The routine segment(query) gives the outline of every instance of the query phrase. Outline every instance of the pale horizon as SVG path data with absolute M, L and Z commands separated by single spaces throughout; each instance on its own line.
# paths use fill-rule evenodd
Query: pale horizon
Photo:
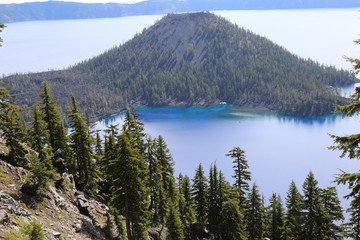
M 60 1 L 72 2 L 91 3 L 128 3 L 128 4 L 141 2 L 147 0 L 57 0 Z M 0 4 L 17 4 L 21 3 L 38 2 L 45 2 L 49 0 L 0 0 Z

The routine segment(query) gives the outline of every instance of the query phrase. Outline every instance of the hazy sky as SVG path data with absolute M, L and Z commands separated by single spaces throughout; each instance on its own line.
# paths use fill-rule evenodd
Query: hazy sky
M 63 1 L 79 2 L 92 3 L 106 3 L 110 2 L 123 3 L 134 3 L 143 1 L 145 0 L 60 0 Z M 48 1 L 46 0 L 0 0 L 0 4 L 17 3 L 31 2 L 40 1 Z

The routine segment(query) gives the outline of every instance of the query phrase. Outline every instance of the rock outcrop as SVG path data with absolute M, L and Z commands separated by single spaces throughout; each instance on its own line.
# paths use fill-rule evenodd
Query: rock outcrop
M 26 177 L 31 173 L 22 168 L 13 166 L 0 159 L 0 239 L 4 238 L 6 234 L 13 232 L 20 231 L 23 226 L 31 224 L 35 221 L 41 225 L 44 231 L 46 239 L 75 239 L 79 240 L 92 239 L 102 240 L 111 238 L 111 235 L 116 235 L 116 226 L 107 220 L 112 218 L 107 205 L 88 197 L 83 193 L 75 190 L 74 186 L 73 177 L 66 173 L 57 176 L 58 180 L 51 184 L 48 192 L 43 196 L 41 201 L 37 198 L 23 194 L 20 190 Z M 107 229 L 114 229 L 110 233 Z M 113 227 L 106 226 L 110 223 Z

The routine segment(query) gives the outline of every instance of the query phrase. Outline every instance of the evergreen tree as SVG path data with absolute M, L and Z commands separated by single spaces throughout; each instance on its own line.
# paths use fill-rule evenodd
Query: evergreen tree
M 302 234 L 302 239 L 312 240 L 316 240 L 323 239 L 322 230 L 322 219 L 324 212 L 321 204 L 320 191 L 319 187 L 317 186 L 318 182 L 315 178 L 313 173 L 310 172 L 304 182 L 303 187 L 303 192 L 304 198 L 303 202 L 304 214 L 304 222 Z
M 195 171 L 195 175 L 193 180 L 192 191 L 192 195 L 194 200 L 194 204 L 195 208 L 197 221 L 203 223 L 207 223 L 207 219 L 208 203 L 207 198 L 208 200 L 208 188 L 207 179 L 205 175 L 204 176 L 204 172 L 201 162 L 198 167 Z
M 9 153 L 7 157 L 9 162 L 13 165 L 26 167 L 25 150 L 23 146 L 24 138 L 24 134 L 23 129 L 20 123 L 20 117 L 18 111 L 14 108 L 10 109 L 5 109 L 5 111 L 2 111 L 0 115 L 1 121 L 0 119 L 2 134 L 3 139 L 4 138 L 9 149 Z
M 247 240 L 246 235 L 244 229 L 244 217 L 240 210 L 239 209 L 239 205 L 238 201 L 234 200 L 230 200 L 225 202 L 224 201 L 223 207 L 220 213 L 221 217 L 221 222 L 219 228 L 221 230 L 219 234 L 220 234 L 220 238 L 216 238 L 216 239 L 227 240 Z
M 225 155 L 230 157 L 234 159 L 233 160 L 234 166 L 233 165 L 234 171 L 235 185 L 238 189 L 239 193 L 240 206 L 242 206 L 246 201 L 246 194 L 249 189 L 249 185 L 248 183 L 251 179 L 251 172 L 247 170 L 249 166 L 245 157 L 245 151 L 244 151 L 238 147 L 234 147 L 233 149 L 229 151 L 229 153 Z
M 338 225 L 338 223 L 344 220 L 343 211 L 338 198 L 337 192 L 335 187 L 328 187 L 324 189 L 320 189 L 320 194 L 322 205 L 323 212 L 322 217 L 322 235 L 323 239 L 343 239 L 343 227 Z
M 0 25 L 0 34 L 2 32 L 3 28 L 7 27 L 3 24 L 1 22 Z M 2 45 L 1 44 L 3 41 L 2 37 L 1 39 L 0 37 L 0 48 Z
M 350 217 L 349 222 L 345 225 L 349 226 L 350 230 L 349 228 L 348 238 L 349 237 L 355 240 L 360 240 L 360 200 L 358 196 L 351 201 L 350 207 L 347 211 L 350 215 Z
M 81 113 L 74 96 L 71 96 L 72 102 L 72 109 L 69 115 L 71 122 L 72 134 L 71 132 L 70 139 L 71 149 L 73 150 L 74 156 L 76 163 L 76 170 L 77 174 L 75 178 L 78 189 L 85 190 L 92 194 L 94 193 L 95 189 L 95 183 L 96 175 L 94 158 L 91 147 L 93 140 L 89 134 L 89 130 L 87 125 Z
M 302 197 L 298 190 L 294 181 L 292 181 L 289 188 L 288 193 L 287 191 L 286 204 L 287 210 L 285 216 L 284 228 L 283 235 L 282 239 L 287 240 L 300 240 L 301 238 L 301 234 L 303 221 L 302 204 Z
M 170 204 L 166 224 L 168 231 L 168 236 L 169 240 L 183 240 L 185 239 L 183 227 L 179 214 L 178 209 L 174 204 Z
M 148 175 L 147 184 L 150 191 L 150 204 L 149 209 L 152 213 L 152 223 L 156 225 L 160 223 L 159 210 L 164 211 L 163 206 L 159 206 L 163 201 L 159 198 L 163 197 L 163 192 L 164 194 L 163 186 L 161 170 L 161 166 L 156 156 L 157 144 L 156 139 L 152 139 L 149 137 L 147 138 L 146 159 L 149 168 Z M 162 217 L 164 217 L 163 211 L 161 213 Z
M 148 226 L 148 220 L 149 214 L 148 210 L 149 204 L 149 192 L 146 186 L 146 180 L 145 176 L 148 176 L 148 170 L 144 154 L 141 147 L 144 146 L 143 139 L 138 136 L 142 136 L 142 128 L 138 126 L 132 114 L 128 109 L 125 119 L 122 132 L 117 138 L 116 155 L 114 159 L 110 161 L 112 192 L 112 204 L 119 213 L 125 217 L 126 221 L 126 231 L 128 240 L 143 240 L 147 239 L 146 230 Z
M 54 172 L 54 167 L 53 167 L 51 158 L 53 157 L 52 150 L 50 146 L 49 145 L 49 135 L 47 130 L 45 121 L 43 119 L 42 113 L 36 104 L 33 109 L 33 120 L 31 124 L 31 126 L 29 130 L 29 134 L 30 146 L 39 154 L 39 158 L 41 162 L 43 162 L 45 166 L 48 170 L 50 172 Z M 48 176 L 51 177 L 51 175 Z
M 100 167 L 101 171 L 105 174 L 106 179 L 110 182 L 111 180 L 110 176 L 113 169 L 110 166 L 110 161 L 116 159 L 117 155 L 117 143 L 116 139 L 119 133 L 119 130 L 117 125 L 111 125 L 105 130 L 104 143 L 104 155 L 101 162 Z
M 8 90 L 4 87 L 0 86 L 0 135 L 6 140 L 6 144 L 9 149 L 8 160 L 11 164 L 19 166 L 25 166 L 25 151 L 22 143 L 25 139 L 23 128 L 20 121 L 21 119 L 19 113 L 20 107 L 16 106 L 14 102 L 15 96 L 10 94 Z M 1 80 L 0 84 L 2 84 Z
M 209 182 L 209 186 L 208 203 L 209 207 L 208 214 L 209 229 L 216 239 L 220 238 L 220 234 L 221 230 L 220 227 L 221 219 L 221 215 L 219 214 L 222 210 L 224 198 L 225 185 L 223 176 L 221 172 L 218 172 L 216 164 L 210 166 Z
M 28 179 L 22 187 L 21 190 L 23 192 L 34 196 L 38 196 L 47 192 L 48 188 L 49 188 L 50 178 L 54 173 L 54 171 L 53 170 L 49 170 L 46 165 L 36 154 L 37 153 L 33 153 L 28 156 L 30 164 L 29 168 L 32 173 L 31 177 Z
M 254 183 L 252 188 L 248 195 L 248 200 L 247 198 L 248 204 L 245 215 L 246 225 L 246 229 L 248 237 L 249 240 L 259 240 L 263 239 L 265 230 L 265 216 L 263 199 L 260 193 L 259 194 L 258 186 Z
M 162 136 L 159 136 L 156 140 L 156 150 L 155 154 L 157 159 L 160 166 L 160 170 L 162 177 L 162 182 L 165 193 L 166 191 L 166 196 L 167 198 L 171 198 L 175 196 L 175 184 L 174 171 L 174 167 L 173 169 L 174 164 L 170 151 L 167 147 L 165 141 Z
M 190 179 L 187 175 L 183 176 L 181 175 L 183 174 L 179 174 L 178 180 L 179 194 L 179 205 L 180 217 L 182 222 L 185 229 L 189 227 L 191 225 L 190 224 L 194 223 L 196 219 L 195 216 L 195 211 L 193 207 L 193 199 L 191 193 L 191 183 Z
M 268 227 L 268 231 L 267 235 L 270 239 L 275 240 L 282 240 L 283 233 L 283 210 L 281 196 L 274 193 L 273 194 L 269 201 L 270 203 L 268 214 L 269 221 L 270 223 Z
M 56 104 L 56 101 L 54 101 L 48 83 L 44 81 L 43 85 L 43 89 L 40 95 L 42 99 L 41 105 L 42 105 L 41 109 L 44 115 L 43 119 L 47 124 L 47 130 L 49 134 L 49 139 L 50 145 L 55 153 L 59 149 L 65 151 L 67 142 L 66 135 L 66 130 L 64 127 L 63 121 L 59 112 L 59 110 Z

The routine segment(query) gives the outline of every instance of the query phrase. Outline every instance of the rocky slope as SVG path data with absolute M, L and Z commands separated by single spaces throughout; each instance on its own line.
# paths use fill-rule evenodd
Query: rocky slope
M 20 192 L 20 188 L 23 183 L 25 178 L 30 174 L 27 170 L 19 167 L 14 167 L 0 159 L 0 230 L 0 239 L 11 236 L 17 236 L 23 227 L 34 222 L 40 223 L 43 228 L 46 239 L 107 239 L 109 238 L 105 230 L 107 225 L 107 216 L 111 217 L 109 209 L 106 205 L 87 197 L 82 193 L 77 191 L 73 188 L 72 177 L 65 174 L 57 181 L 67 184 L 54 184 L 40 202 L 35 197 L 26 196 Z
M 61 176 L 57 174 L 57 181 L 52 182 L 49 190 L 41 199 L 23 194 L 20 190 L 26 179 L 31 173 L 27 170 L 23 168 L 14 166 L 4 161 L 8 152 L 4 140 L 0 137 L 0 235 L 0 239 L 20 239 L 21 233 L 26 226 L 35 222 L 39 223 L 42 227 L 45 233 L 46 239 L 107 239 L 116 234 L 116 228 L 113 224 L 113 218 L 110 213 L 107 205 L 86 196 L 81 192 L 75 190 L 72 176 L 65 173 Z M 108 231 L 105 229 L 113 229 L 113 231 Z

